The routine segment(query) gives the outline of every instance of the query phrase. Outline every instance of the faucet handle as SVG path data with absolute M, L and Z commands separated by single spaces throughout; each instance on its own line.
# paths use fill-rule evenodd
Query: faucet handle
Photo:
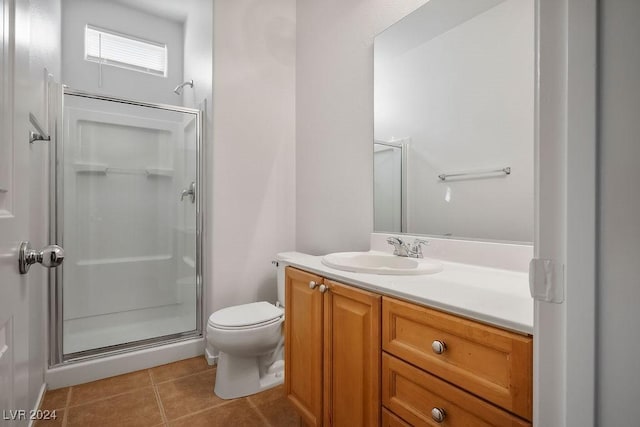
M 394 246 L 394 250 L 393 254 L 395 255 L 402 256 L 406 256 L 405 251 L 406 253 L 406 246 L 404 242 L 400 238 L 395 236 L 392 236 L 387 238 L 387 243 Z
M 403 244 L 403 242 L 400 238 L 395 236 L 392 236 L 387 238 L 387 243 L 393 245 L 398 245 Z
M 411 253 L 417 258 L 423 258 L 422 247 L 423 246 L 427 246 L 431 243 L 427 240 L 416 238 L 411 245 Z

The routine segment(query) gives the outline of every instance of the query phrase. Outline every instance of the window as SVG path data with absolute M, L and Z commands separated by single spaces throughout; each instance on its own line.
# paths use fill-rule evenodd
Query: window
M 167 73 L 167 45 L 145 40 L 99 28 L 87 25 L 85 32 L 85 56 L 86 60 L 166 77 Z

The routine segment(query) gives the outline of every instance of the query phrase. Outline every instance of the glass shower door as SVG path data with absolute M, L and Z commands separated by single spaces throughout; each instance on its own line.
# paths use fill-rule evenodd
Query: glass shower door
M 406 173 L 406 144 L 400 143 L 374 142 L 374 232 L 389 232 L 393 233 L 406 232 Z
M 63 244 L 66 254 L 64 268 L 56 284 L 60 300 L 57 324 L 59 344 L 57 362 L 135 346 L 145 345 L 201 334 L 199 238 L 198 218 L 200 204 L 198 191 L 199 111 L 182 108 L 139 103 L 67 91 L 64 96 L 62 145 L 58 147 L 57 171 L 57 241 Z

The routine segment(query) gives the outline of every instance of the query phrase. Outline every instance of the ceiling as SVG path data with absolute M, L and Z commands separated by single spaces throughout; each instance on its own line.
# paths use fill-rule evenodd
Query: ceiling
M 202 0 L 119 0 L 111 0 L 115 2 L 146 13 L 158 16 L 175 21 L 184 22 L 188 15 L 189 10 Z

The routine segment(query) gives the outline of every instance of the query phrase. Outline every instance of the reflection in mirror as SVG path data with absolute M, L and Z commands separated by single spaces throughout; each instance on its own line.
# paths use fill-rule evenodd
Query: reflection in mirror
M 398 232 L 488 240 L 528 242 L 533 241 L 533 222 L 534 28 L 534 0 L 432 0 L 376 37 L 374 66 L 375 84 L 374 197 L 374 227 L 376 232 Z
M 406 187 L 406 156 L 408 140 L 394 140 L 388 141 L 374 141 L 374 210 L 375 214 L 374 223 L 375 230 L 383 230 L 391 232 L 406 232 L 406 226 Z

